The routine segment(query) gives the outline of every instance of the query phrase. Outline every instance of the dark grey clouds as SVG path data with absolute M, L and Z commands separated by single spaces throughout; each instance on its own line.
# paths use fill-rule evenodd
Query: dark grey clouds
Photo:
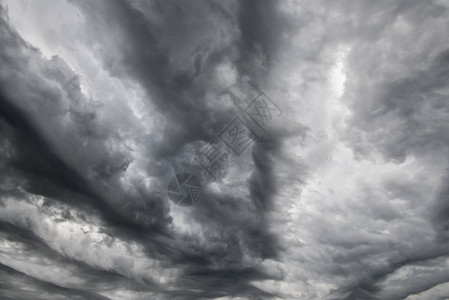
M 6 299 L 272 299 L 445 299 L 448 295 L 448 118 L 448 5 L 443 1 L 348 2 L 340 1 L 129 1 L 2 1 L 0 25 L 0 235 L 0 295 Z M 196 151 L 212 139 L 254 98 L 255 86 L 262 88 L 285 113 L 272 123 L 249 151 L 233 158 L 223 181 L 205 181 L 193 157 Z M 203 198 L 192 208 L 175 207 L 168 199 L 166 190 L 169 179 L 177 172 L 196 172 L 203 180 Z

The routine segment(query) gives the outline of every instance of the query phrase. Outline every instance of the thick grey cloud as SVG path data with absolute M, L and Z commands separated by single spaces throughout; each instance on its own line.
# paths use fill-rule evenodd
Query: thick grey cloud
M 444 1 L 348 2 L 338 1 L 24 1 L 2 1 L 0 24 L 0 258 L 0 294 L 4 299 L 255 299 L 444 299 L 448 293 L 448 133 L 448 6 Z M 208 142 L 215 139 L 237 115 L 253 128 L 258 138 L 243 155 L 233 155 L 221 181 L 208 178 L 193 157 Z M 202 199 L 192 207 L 181 208 L 168 201 L 166 184 L 178 172 L 194 172 L 203 184 Z M 284 111 L 263 130 L 240 110 L 250 103 L 261 89 Z
M 130 243 L 137 243 L 146 257 L 168 267 L 176 266 L 184 278 L 168 278 L 169 283 L 159 286 L 148 283 L 153 289 L 149 289 L 171 298 L 194 299 L 243 294 L 262 298 L 271 294 L 250 285 L 250 281 L 273 277 L 258 267 L 257 259 L 276 256 L 276 238 L 268 232 L 260 202 L 268 202 L 273 189 L 269 169 L 258 162 L 251 178 L 251 193 L 247 200 L 237 195 L 217 194 L 208 190 L 193 215 L 204 229 L 203 237 L 187 235 L 172 229 L 163 182 L 167 177 L 168 167 L 176 167 L 179 151 L 188 143 L 208 140 L 219 132 L 237 111 L 236 106 L 221 107 L 210 102 L 206 108 L 206 100 L 223 93 L 224 89 L 209 79 L 219 64 L 236 60 L 237 47 L 232 44 L 240 40 L 232 15 L 240 6 L 222 7 L 218 4 L 199 4 L 196 13 L 206 15 L 212 12 L 219 20 L 212 18 L 199 22 L 191 7 L 170 3 L 154 3 L 161 11 L 158 19 L 152 20 L 132 5 L 124 2 L 91 4 L 77 3 L 85 12 L 86 26 L 91 33 L 81 37 L 83 43 L 96 43 L 97 47 L 93 54 L 99 57 L 103 68 L 114 77 L 136 80 L 144 89 L 145 97 L 166 121 L 162 131 L 143 135 L 139 128 L 131 128 L 136 121 L 125 102 L 114 107 L 88 98 L 81 92 L 79 78 L 61 58 L 55 56 L 46 61 L 38 51 L 24 41 L 3 19 L 2 123 L 4 139 L 4 168 L 9 173 L 5 176 L 5 196 L 35 204 L 33 195 L 41 196 L 45 204 L 37 213 L 45 215 L 44 207 L 57 205 L 58 201 L 65 205 L 56 222 L 93 223 L 103 235 Z M 126 139 L 140 143 L 152 150 L 135 155 L 150 155 L 151 161 L 146 165 L 133 166 L 163 183 L 149 189 L 143 182 L 124 182 L 128 168 L 136 160 L 132 149 L 115 149 L 114 144 L 126 143 Z M 5 218 L 23 230 L 41 221 L 30 216 L 24 221 L 5 209 Z M 113 268 L 113 272 L 147 282 L 124 262 Z M 52 250 L 74 259 L 80 259 L 76 252 L 51 245 Z M 215 36 L 216 32 L 229 22 L 225 38 Z M 36 234 L 51 244 L 51 234 L 37 230 Z M 87 253 L 80 257 L 93 267 L 97 267 Z M 184 42 L 185 51 L 177 50 L 184 35 L 191 35 Z M 191 51 L 196 51 L 200 47 L 205 47 L 191 61 Z M 255 151 L 255 157 L 263 156 L 265 149 Z M 232 213 L 236 208 L 243 212 L 239 216 Z M 5 206 L 15 206 L 14 201 L 6 201 Z M 90 15 L 96 11 L 105 11 L 99 15 Z M 268 186 L 259 187 L 261 179 Z M 267 193 L 260 194 L 258 190 L 266 189 Z

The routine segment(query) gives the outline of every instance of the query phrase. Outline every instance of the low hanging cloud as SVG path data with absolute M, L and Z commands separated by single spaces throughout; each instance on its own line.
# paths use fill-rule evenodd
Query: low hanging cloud
M 0 294 L 2 299 L 444 299 L 448 297 L 448 208 L 449 90 L 447 86 L 449 42 L 448 5 L 443 1 L 350 2 L 302 1 L 31 1 L 0 1 Z M 195 175 L 194 186 L 189 187 L 194 206 L 177 206 L 169 182 L 178 182 Z M 226 155 L 220 157 L 225 164 L 218 174 L 204 166 L 198 155 L 212 149 Z M 230 142 L 239 130 L 247 132 L 239 146 Z

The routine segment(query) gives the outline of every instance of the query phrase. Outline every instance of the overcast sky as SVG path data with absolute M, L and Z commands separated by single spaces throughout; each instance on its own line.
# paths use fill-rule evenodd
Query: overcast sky
M 444 0 L 426 1 L 287 1 L 244 0 L 240 1 L 102 0 L 0 0 L 0 299 L 89 299 L 116 300 L 277 299 L 357 300 L 364 299 L 449 300 L 449 2 Z M 193 206 L 176 205 L 168 191 L 175 174 L 192 174 L 202 193 Z M 211 144 L 228 158 L 219 175 L 211 174 L 198 157 Z M 244 131 L 239 150 L 229 145 L 231 128 Z M 270 108 L 255 116 L 254 112 L 261 98 Z M 257 122 L 257 117 L 265 116 L 266 123 Z

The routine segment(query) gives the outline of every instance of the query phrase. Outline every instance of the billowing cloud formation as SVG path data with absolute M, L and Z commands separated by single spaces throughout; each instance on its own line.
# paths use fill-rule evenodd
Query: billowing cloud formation
M 443 1 L 348 2 L 304 1 L 20 1 L 1 1 L 0 20 L 0 249 L 0 296 L 7 299 L 445 299 L 449 291 L 448 190 L 449 113 L 447 79 L 449 72 L 448 4 Z M 245 151 L 229 152 L 229 164 L 220 178 L 207 176 L 195 156 L 206 144 L 219 138 L 237 116 L 256 136 Z M 194 173 L 202 183 L 202 198 L 192 207 L 177 207 L 167 196 L 167 183 L 179 172 Z M 260 127 L 246 109 L 261 90 L 283 114 Z M 223 141 L 216 145 L 220 151 L 227 149 Z

